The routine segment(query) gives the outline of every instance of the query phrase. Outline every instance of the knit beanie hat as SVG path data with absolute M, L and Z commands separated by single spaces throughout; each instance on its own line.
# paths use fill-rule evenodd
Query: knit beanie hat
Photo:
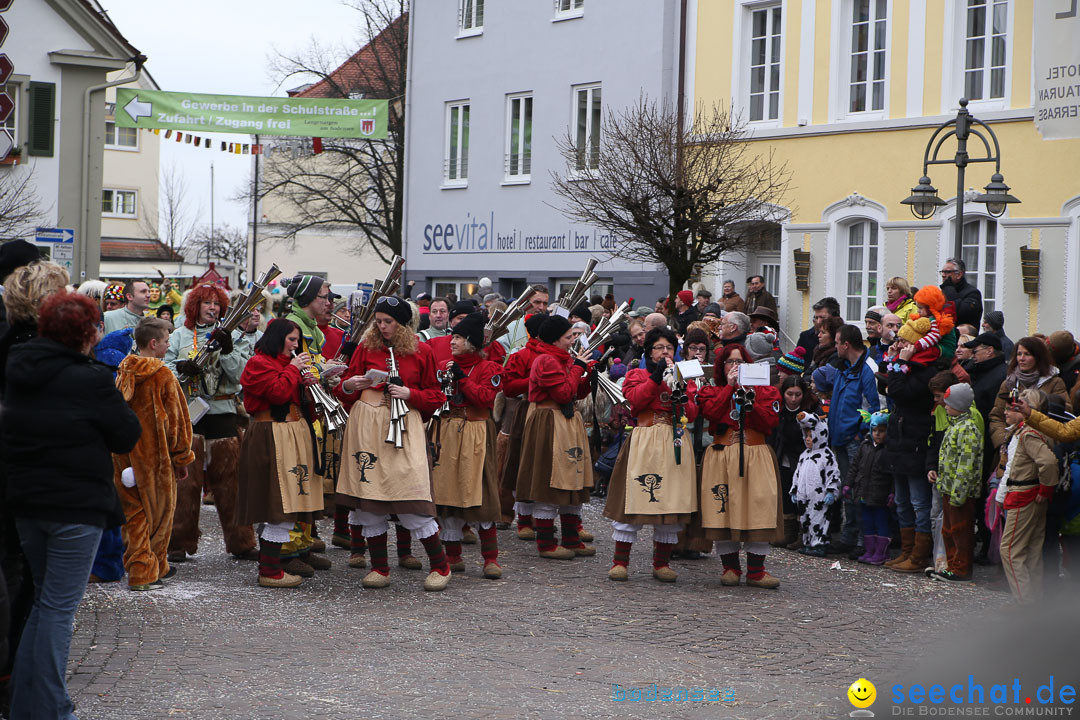
M 408 325 L 412 317 L 412 310 L 406 301 L 396 296 L 383 296 L 378 299 L 375 306 L 375 312 L 389 315 L 395 319 L 400 325 Z
M 704 315 L 713 315 L 718 318 L 724 314 L 723 308 L 719 304 L 715 303 L 709 303 L 704 309 L 702 313 Z
M 0 284 L 9 275 L 19 268 L 41 259 L 41 254 L 38 248 L 27 240 L 18 239 L 0 243 Z
M 547 319 L 546 315 L 538 313 L 534 313 L 526 316 L 524 323 L 527 334 L 530 338 L 537 337 L 539 329 L 543 322 Z
M 812 375 L 812 380 L 815 387 L 822 393 L 831 393 L 833 389 L 838 371 L 833 365 L 823 365 L 815 370 Z
M 538 336 L 541 341 L 551 344 L 555 342 L 571 329 L 571 324 L 568 319 L 557 315 L 552 315 L 545 318 L 538 331 Z
M 879 323 L 883 320 L 884 315 L 888 313 L 888 309 L 883 306 L 873 306 L 867 310 L 864 316 L 864 319 L 872 320 Z
M 797 346 L 790 352 L 784 355 L 778 362 L 779 369 L 780 368 L 798 375 L 802 375 L 805 370 L 805 357 L 806 349 L 801 346 Z
M 461 315 L 469 315 L 477 310 L 477 306 L 472 300 L 463 300 L 456 303 L 451 309 L 449 313 L 448 320 L 451 321 L 455 318 Z
M 305 307 L 313 301 L 320 291 L 324 281 L 321 277 L 310 275 L 298 275 L 289 282 L 287 289 L 287 295 L 292 298 L 299 307 Z
M 989 311 L 984 314 L 984 319 L 987 324 L 996 331 L 1001 330 L 1004 324 L 1004 317 L 1003 312 L 996 310 Z
M 689 290 L 682 290 L 677 293 L 678 299 L 685 305 L 689 305 L 693 304 L 694 298 L 693 292 Z
M 961 412 L 967 411 L 971 406 L 974 400 L 974 393 L 971 387 L 968 383 L 959 383 L 951 386 L 947 389 L 944 398 L 944 402 L 948 407 Z
M 772 353 L 775 337 L 772 333 L 766 332 L 756 332 L 749 335 L 745 340 L 744 344 L 751 356 L 752 361 L 760 360 L 769 357 Z
M 109 283 L 106 288 L 103 294 L 103 301 L 111 300 L 126 303 L 126 297 L 124 293 L 124 284 L 120 283 Z
M 575 307 L 570 313 L 570 318 L 576 318 L 587 323 L 590 323 L 592 319 L 592 312 L 587 303 L 583 302 Z
M 484 345 L 484 328 L 486 324 L 486 318 L 484 314 L 479 312 L 474 312 L 461 319 L 451 330 L 451 335 L 459 335 L 465 338 L 478 351 L 482 349 Z
M 913 316 L 899 329 L 898 334 L 900 338 L 912 344 L 916 343 L 928 334 L 931 330 L 931 321 L 927 318 Z
M 627 371 L 627 367 L 620 358 L 614 358 L 608 370 L 608 376 L 612 381 L 616 381 L 626 375 Z

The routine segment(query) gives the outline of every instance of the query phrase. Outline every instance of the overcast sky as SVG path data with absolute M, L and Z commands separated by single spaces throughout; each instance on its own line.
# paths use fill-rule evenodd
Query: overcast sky
M 334 0 L 187 0 L 168 3 L 148 0 L 101 0 L 102 5 L 123 35 L 148 58 L 147 68 L 163 91 L 263 96 L 285 96 L 285 89 L 301 83 L 294 81 L 277 88 L 278 79 L 271 76 L 268 60 L 276 49 L 292 52 L 309 46 L 314 37 L 320 44 L 335 49 L 342 59 L 356 50 L 360 37 L 358 12 Z M 220 140 L 250 142 L 247 135 L 212 134 L 212 149 L 197 149 L 190 145 L 162 141 L 161 168 L 174 165 L 186 178 L 193 213 L 198 212 L 203 225 L 210 222 L 210 165 L 214 164 L 215 186 L 215 225 L 230 224 L 245 230 L 251 214 L 246 204 L 229 200 L 250 181 L 251 157 L 219 152 Z

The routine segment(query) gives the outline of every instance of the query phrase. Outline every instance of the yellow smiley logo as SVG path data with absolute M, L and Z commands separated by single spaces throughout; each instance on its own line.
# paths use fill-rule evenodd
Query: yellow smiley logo
M 860 678 L 849 686 L 847 695 L 849 700 L 854 707 L 862 709 L 870 707 L 874 702 L 876 698 L 876 688 L 872 683 L 864 678 Z

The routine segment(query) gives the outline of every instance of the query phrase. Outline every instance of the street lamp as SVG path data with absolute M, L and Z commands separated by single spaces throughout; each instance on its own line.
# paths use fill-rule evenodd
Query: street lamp
M 1019 199 L 1010 194 L 1000 170 L 1000 147 L 995 134 L 987 124 L 974 117 L 967 109 L 968 100 L 962 97 L 959 101 L 960 107 L 956 117 L 938 126 L 928 142 L 924 152 L 923 175 L 909 197 L 900 202 L 909 206 L 917 218 L 926 219 L 932 216 L 937 208 L 946 204 L 937 194 L 928 175 L 928 165 L 953 164 L 957 169 L 957 201 L 956 228 L 954 240 L 954 257 L 961 258 L 963 245 L 965 169 L 969 163 L 995 162 L 995 172 L 983 193 L 975 197 L 973 201 L 986 204 L 987 212 L 994 217 L 1001 217 L 1008 204 L 1019 203 Z M 982 141 L 985 157 L 969 157 L 967 141 L 973 135 Z M 957 147 L 953 158 L 939 159 L 939 153 L 943 145 L 951 137 L 956 137 Z

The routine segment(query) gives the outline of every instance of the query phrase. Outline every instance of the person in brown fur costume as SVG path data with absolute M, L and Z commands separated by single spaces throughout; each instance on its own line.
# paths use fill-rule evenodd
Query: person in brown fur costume
M 240 389 L 239 379 L 251 352 L 246 343 L 233 343 L 240 338 L 240 330 L 230 334 L 215 325 L 228 308 L 228 297 L 223 289 L 211 284 L 202 284 L 189 291 L 184 302 L 184 323 L 172 333 L 164 361 L 169 368 L 190 378 L 185 388 L 188 398 L 201 397 L 209 407 L 204 416 L 195 423 L 193 444 L 196 460 L 187 480 L 179 481 L 177 487 L 177 502 L 168 557 L 170 563 L 183 562 L 188 554 L 196 554 L 199 535 L 198 525 L 203 474 L 214 497 L 227 551 L 238 559 L 258 560 L 253 527 L 238 523 L 237 505 L 240 435 L 236 396 Z M 209 361 L 202 369 L 192 361 L 200 348 L 212 339 L 216 341 L 220 349 L 212 353 Z
M 172 530 L 176 498 L 176 481 L 189 475 L 186 467 L 194 460 L 191 444 L 192 432 L 186 399 L 178 382 L 161 360 L 167 351 L 171 324 L 158 318 L 144 318 L 133 331 L 138 353 L 126 357 L 118 368 L 116 384 L 145 430 L 131 453 L 113 456 L 114 480 L 126 517 L 122 532 L 125 545 L 124 562 L 131 590 L 149 590 L 161 587 L 160 580 L 172 574 L 166 557 Z

